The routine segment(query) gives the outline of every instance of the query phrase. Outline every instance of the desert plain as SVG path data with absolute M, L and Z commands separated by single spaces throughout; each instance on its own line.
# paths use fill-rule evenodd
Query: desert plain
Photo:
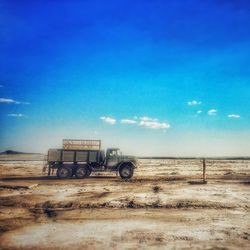
M 207 184 L 202 184 L 202 161 L 198 159 L 194 160 L 170 159 L 140 159 L 133 178 L 126 181 L 122 180 L 114 173 L 94 173 L 87 179 L 76 179 L 60 180 L 53 176 L 47 176 L 42 172 L 43 164 L 43 155 L 0 155 L 0 249 L 250 249 L 250 160 L 207 160 Z

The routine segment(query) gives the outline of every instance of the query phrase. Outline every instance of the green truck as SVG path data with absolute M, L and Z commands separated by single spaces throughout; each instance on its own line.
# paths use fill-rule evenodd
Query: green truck
M 90 176 L 92 172 L 102 172 L 106 171 L 118 173 L 122 179 L 131 179 L 134 173 L 134 170 L 137 166 L 137 161 L 136 157 L 123 155 L 118 148 L 109 148 L 105 151 L 101 149 L 101 140 L 74 140 L 65 139 L 63 142 L 63 149 L 49 149 L 47 157 L 46 166 L 44 170 L 48 169 L 48 175 L 51 175 L 56 169 L 56 174 L 58 178 L 63 179 L 71 178 L 74 176 L 77 178 L 86 178 Z

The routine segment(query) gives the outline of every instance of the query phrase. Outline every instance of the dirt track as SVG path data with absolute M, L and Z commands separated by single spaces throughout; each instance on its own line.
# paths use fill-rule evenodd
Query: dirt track
M 0 161 L 0 170 L 1 174 L 0 189 L 1 198 L 0 207 L 1 230 L 0 247 L 4 249 L 59 249 L 72 247 L 74 249 L 99 249 L 103 248 L 124 249 L 143 249 L 147 248 L 160 249 L 250 249 L 250 190 L 250 161 L 208 161 L 208 185 L 190 185 L 188 181 L 200 181 L 201 173 L 201 161 L 155 160 L 142 160 L 133 180 L 124 182 L 112 174 L 97 175 L 85 180 L 59 180 L 54 177 L 46 178 L 41 172 L 42 162 L 6 161 Z

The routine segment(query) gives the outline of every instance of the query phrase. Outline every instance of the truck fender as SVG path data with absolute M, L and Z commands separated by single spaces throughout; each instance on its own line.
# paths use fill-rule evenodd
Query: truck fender
M 133 162 L 129 161 L 122 161 L 124 162 L 120 162 L 118 165 L 117 171 L 118 170 L 119 172 L 120 167 L 124 164 L 129 164 L 134 168 L 132 169 L 136 168 L 136 166 Z

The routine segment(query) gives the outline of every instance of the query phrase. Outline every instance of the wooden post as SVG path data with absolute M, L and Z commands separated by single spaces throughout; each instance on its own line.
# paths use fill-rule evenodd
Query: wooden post
M 206 180 L 206 160 L 204 157 L 203 162 L 203 183 L 204 183 L 208 182 Z

